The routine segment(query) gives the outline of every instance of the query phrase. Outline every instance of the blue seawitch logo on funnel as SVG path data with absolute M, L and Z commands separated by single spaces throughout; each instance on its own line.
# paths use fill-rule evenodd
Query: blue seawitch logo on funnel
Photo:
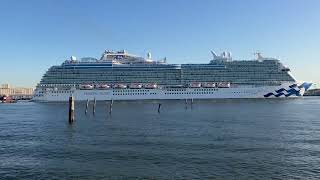
M 282 88 L 274 91 L 277 93 L 272 93 L 272 92 L 265 94 L 264 97 L 268 97 L 273 96 L 278 97 L 283 96 L 288 97 L 292 95 L 301 96 L 300 90 L 303 88 L 304 88 L 306 92 L 312 85 L 312 83 L 310 83 L 304 82 L 304 83 L 298 86 L 297 84 L 293 84 L 289 86 L 289 89 Z M 298 87 L 298 90 L 294 89 L 297 87 Z

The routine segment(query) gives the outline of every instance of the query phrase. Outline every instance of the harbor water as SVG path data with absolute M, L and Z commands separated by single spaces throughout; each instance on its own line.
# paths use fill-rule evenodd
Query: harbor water
M 110 102 L 97 102 L 94 116 L 93 113 L 93 101 L 89 105 L 88 112 L 85 116 L 86 103 L 75 102 L 75 121 L 71 126 L 68 122 L 68 103 L 46 103 L 20 102 L 12 104 L 0 104 L 0 179 L 155 179 L 320 179 L 320 98 L 314 97 L 304 97 L 306 98 L 286 99 L 199 100 L 189 101 L 182 100 L 160 101 L 114 101 L 110 115 Z M 158 112 L 160 102 L 161 106 Z

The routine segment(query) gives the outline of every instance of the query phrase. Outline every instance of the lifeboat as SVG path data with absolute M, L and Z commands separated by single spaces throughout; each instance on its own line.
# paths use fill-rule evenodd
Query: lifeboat
M 201 87 L 201 83 L 195 82 L 191 83 L 189 85 L 190 88 L 200 88 Z
M 81 88 L 79 89 L 86 90 L 91 90 L 95 87 L 93 85 L 89 84 L 83 84 L 79 86 Z
M 220 82 L 222 83 L 218 83 L 218 87 L 221 88 L 230 88 L 230 83 Z
M 127 85 L 125 84 L 116 84 L 112 87 L 119 89 L 123 89 L 127 88 Z
M 129 87 L 129 88 L 134 89 L 141 89 L 142 87 L 142 85 L 138 83 L 132 83 L 134 84 L 130 84 Z
M 144 88 L 149 89 L 156 89 L 157 88 L 157 84 L 155 83 L 148 83 L 144 85 Z
M 109 89 L 110 87 L 110 85 L 106 84 L 100 84 L 96 85 L 96 88 L 99 89 Z
M 212 88 L 216 87 L 216 84 L 214 83 L 204 83 L 203 82 L 202 87 L 207 88 Z

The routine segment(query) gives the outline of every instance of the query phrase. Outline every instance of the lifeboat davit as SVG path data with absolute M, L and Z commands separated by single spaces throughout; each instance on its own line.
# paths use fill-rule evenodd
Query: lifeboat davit
M 130 84 L 129 87 L 129 88 L 134 89 L 141 89 L 142 87 L 142 85 L 138 83 L 132 83 L 134 84 Z
M 127 88 L 127 85 L 125 84 L 116 84 L 112 87 L 119 89 L 123 89 Z
M 144 88 L 149 89 L 156 89 L 157 88 L 157 84 L 155 83 L 148 83 L 144 85 Z
M 189 85 L 190 88 L 200 88 L 201 87 L 201 83 L 195 82 L 191 83 Z
M 79 89 L 86 90 L 91 90 L 95 87 L 93 85 L 89 84 L 83 84 L 79 86 L 81 88 Z
M 216 87 L 216 84 L 214 83 L 204 83 L 203 82 L 202 87 L 207 88 L 212 88 Z
M 100 89 L 110 89 L 110 85 L 106 84 L 99 84 L 95 86 L 97 87 L 95 88 Z
M 218 87 L 221 88 L 230 88 L 230 83 L 222 82 L 220 83 L 218 83 Z

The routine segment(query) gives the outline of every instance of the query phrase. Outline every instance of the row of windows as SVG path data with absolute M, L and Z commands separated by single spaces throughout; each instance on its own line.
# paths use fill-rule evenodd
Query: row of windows
M 182 94 L 186 95 L 193 94 L 214 94 L 214 92 L 171 92 L 169 93 L 165 93 L 165 95 L 175 95 Z M 147 93 L 114 93 L 116 94 L 112 94 L 115 95 L 148 95 Z M 234 93 L 249 93 L 251 92 L 247 92 L 243 91 L 245 92 L 231 92 Z M 149 95 L 155 95 L 158 93 L 150 93 Z
M 165 95 L 172 95 L 185 94 L 189 94 L 187 95 L 192 94 L 214 94 L 214 92 L 172 92 L 168 93 L 165 93 Z M 114 93 L 116 94 L 112 94 L 115 95 L 147 95 L 147 93 Z M 241 93 L 251 93 L 249 92 L 243 91 L 245 92 L 231 92 L 234 93 L 238 94 Z M 33 96 L 38 97 L 44 96 L 45 95 L 36 94 Z M 58 96 L 58 94 L 51 94 L 51 96 Z M 150 93 L 150 95 L 155 95 L 158 93 Z
M 92 71 L 77 72 L 71 71 L 63 71 L 59 72 L 55 71 L 48 71 L 48 75 L 52 74 L 53 75 L 57 75 L 61 74 L 68 75 L 78 75 L 85 74 L 89 76 L 92 75 L 105 75 L 109 76 L 112 75 L 121 76 L 132 75 L 132 74 L 144 76 L 146 75 L 151 76 L 156 76 L 167 75 L 165 76 L 172 75 L 181 75 L 179 74 L 186 75 L 190 74 L 193 75 L 201 74 L 206 75 L 211 75 L 218 74 L 216 75 L 223 74 L 233 74 L 231 73 L 238 74 L 249 74 L 247 73 L 254 74 L 258 74 L 267 73 L 265 74 L 274 73 L 280 73 L 284 72 L 277 69 L 268 69 L 262 68 L 264 69 L 253 69 L 237 70 L 233 70 L 213 71 L 196 70 L 188 71 L 183 71 L 169 72 L 161 71 L 141 72 L 137 71 L 121 72 L 116 72 L 112 71 L 108 72 L 104 71 L 100 72 Z M 157 72 L 156 73 L 156 74 L 153 73 Z
M 209 92 L 176 92 L 164 93 L 167 94 L 171 94 L 169 95 L 176 94 L 174 95 L 181 94 L 213 94 L 216 92 L 212 91 L 207 91 Z M 238 93 L 236 94 L 241 93 L 249 93 L 251 92 L 244 91 L 242 92 L 231 92 L 234 93 Z
M 212 94 L 215 92 L 171 92 L 173 93 L 169 92 L 171 93 L 164 93 L 167 94 L 176 94 L 174 95 L 179 94 Z
M 120 92 L 149 92 L 149 90 L 143 89 L 127 89 L 123 90 L 114 90 L 112 91 L 117 93 Z
M 58 70 L 56 69 L 48 70 L 49 73 L 56 74 L 61 74 L 59 73 L 68 74 L 93 74 L 122 75 L 129 75 L 133 73 L 140 75 L 144 75 L 151 74 L 155 72 L 157 72 L 161 74 L 186 74 L 195 73 L 199 72 L 207 74 L 218 73 L 218 74 L 223 73 L 233 73 L 231 72 L 239 73 L 256 72 L 260 73 L 265 72 L 269 73 L 272 72 L 279 72 L 280 69 L 276 67 L 266 67 L 256 68 L 249 67 L 245 68 L 240 68 L 218 69 L 220 70 L 214 69 L 198 69 L 178 70 L 169 70 L 158 69 L 145 71 L 137 70 L 124 70 L 120 71 L 112 70 L 106 70 L 98 71 L 88 68 L 89 69 L 78 70 L 62 69 Z
M 68 79 L 96 79 L 107 80 L 124 79 L 133 80 L 137 79 L 146 80 L 155 79 L 159 80 L 172 79 L 177 79 L 181 80 L 190 79 L 204 79 L 202 78 L 211 79 L 218 79 L 222 78 L 229 79 L 229 78 L 234 79 L 240 78 L 253 79 L 269 79 L 271 78 L 280 79 L 288 77 L 288 78 L 291 77 L 287 74 L 277 73 L 272 74 L 268 73 L 270 74 L 220 74 L 216 75 L 212 74 L 213 75 L 207 75 L 201 74 L 197 75 L 167 76 L 166 75 L 162 76 L 151 76 L 153 75 L 147 76 L 138 76 L 134 74 L 132 74 L 129 76 L 101 76 L 97 75 L 91 76 L 85 74 L 69 76 L 63 75 L 45 75 L 44 74 L 43 79 L 63 79 L 61 78 Z
M 195 87 L 194 91 L 218 91 L 217 87 L 216 89 L 208 88 L 204 89 L 200 88 L 202 89 L 196 89 Z M 178 91 L 176 92 L 186 91 L 186 89 L 167 89 L 167 91 Z
M 35 94 L 34 97 L 41 97 L 45 95 L 42 94 Z
M 87 77 L 91 77 L 98 78 L 96 77 L 106 78 L 110 79 L 118 77 L 124 77 L 131 78 L 129 77 L 152 78 L 167 78 L 184 77 L 192 77 L 196 76 L 209 77 L 250 77 L 260 76 L 262 77 L 283 76 L 287 76 L 289 75 L 285 72 L 242 72 L 244 73 L 236 72 L 229 72 L 213 73 L 215 72 L 207 73 L 201 72 L 197 71 L 199 72 L 189 73 L 179 73 L 171 74 L 155 72 L 147 74 L 129 73 L 131 74 L 110 74 L 96 73 L 92 74 L 84 73 L 79 74 L 57 73 L 53 73 L 49 72 L 44 75 L 44 77 L 65 77 L 72 78 Z
M 93 83 L 100 83 L 98 82 L 105 83 L 135 83 L 138 81 L 131 81 L 133 82 L 123 80 L 115 81 L 111 81 L 95 80 L 61 80 L 58 79 L 54 80 L 43 80 L 39 83 L 44 84 L 66 84 L 64 83 L 73 84 Z M 236 81 L 229 80 L 223 79 L 219 79 L 221 80 L 215 80 L 215 82 L 229 82 L 232 84 L 236 84 L 240 85 L 241 84 L 268 84 L 279 83 L 284 81 L 288 82 L 294 80 L 289 79 L 279 80 L 275 79 L 269 80 L 255 80 L 257 79 L 252 80 L 240 79 Z M 188 80 L 184 81 L 149 81 L 139 82 L 142 83 L 149 83 L 151 82 L 156 83 L 159 85 L 186 85 L 193 82 L 210 82 L 208 81 L 202 80 L 204 81 L 191 80 Z
M 117 94 L 112 94 L 115 95 L 147 95 L 147 93 L 115 93 Z M 155 93 L 151 93 L 149 94 L 153 94 Z
M 55 94 L 59 93 L 57 94 L 62 93 L 72 93 L 72 91 L 52 91 L 52 93 L 57 93 Z
M 195 91 L 218 91 L 218 89 L 195 89 Z

